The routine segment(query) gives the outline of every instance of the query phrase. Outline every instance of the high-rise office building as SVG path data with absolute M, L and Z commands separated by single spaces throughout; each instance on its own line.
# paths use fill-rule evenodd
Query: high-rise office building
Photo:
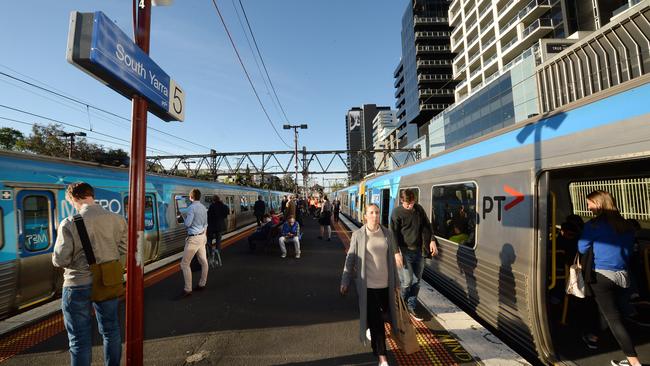
M 365 104 L 361 107 L 354 107 L 349 110 L 346 115 L 346 145 L 348 150 L 368 150 L 373 149 L 373 120 L 378 113 L 386 111 L 390 111 L 390 107 L 384 106 L 378 106 L 374 104 Z M 349 169 L 348 179 L 352 181 L 357 181 L 363 178 L 363 176 L 374 171 L 374 167 L 372 163 L 367 161 L 356 154 L 348 154 L 347 161 Z
M 426 135 L 427 126 L 431 118 L 452 104 L 454 100 L 453 92 L 455 83 L 452 78 L 452 55 L 449 41 L 451 33 L 448 21 L 448 14 L 449 0 L 409 0 L 408 5 L 402 18 L 402 29 L 401 33 L 402 53 L 400 62 L 394 71 L 396 104 L 398 124 L 398 137 L 401 147 L 408 145 L 421 136 Z

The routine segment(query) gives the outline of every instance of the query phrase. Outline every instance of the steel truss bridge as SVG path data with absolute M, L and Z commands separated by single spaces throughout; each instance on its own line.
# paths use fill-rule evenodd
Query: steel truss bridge
M 261 175 L 281 175 L 292 174 L 298 171 L 306 182 L 308 175 L 321 174 L 346 174 L 355 173 L 362 177 L 374 172 L 385 172 L 420 159 L 420 152 L 419 148 L 403 149 L 345 150 L 335 150 L 307 151 L 304 146 L 302 151 L 289 150 L 283 151 L 235 152 L 217 152 L 213 149 L 210 154 L 158 156 L 147 156 L 147 171 L 170 175 L 181 175 L 196 178 L 200 177 L 216 180 L 220 177 L 242 174 Z

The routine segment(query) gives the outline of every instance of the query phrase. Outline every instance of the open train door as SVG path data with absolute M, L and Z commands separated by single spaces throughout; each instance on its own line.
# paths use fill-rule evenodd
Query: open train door
M 144 224 L 145 243 L 143 257 L 144 263 L 148 263 L 153 261 L 158 258 L 159 252 L 159 247 L 160 235 L 159 231 L 158 208 L 156 202 L 156 198 L 154 194 L 148 193 L 145 197 Z M 128 221 L 127 212 L 128 214 L 128 196 L 124 198 L 124 209 L 125 217 Z

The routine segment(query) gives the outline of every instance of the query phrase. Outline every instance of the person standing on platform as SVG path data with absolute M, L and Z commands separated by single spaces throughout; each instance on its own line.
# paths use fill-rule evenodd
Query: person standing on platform
M 296 213 L 297 209 L 296 200 L 295 196 L 291 195 L 288 200 L 285 213 L 287 218 L 290 217 L 296 218 Z
M 97 302 L 91 301 L 92 276 L 75 223 L 71 216 L 61 221 L 58 228 L 56 242 L 53 249 L 52 262 L 54 266 L 64 268 L 64 279 L 61 305 L 65 327 L 69 337 L 69 349 L 72 365 L 90 365 L 92 357 L 92 323 L 91 304 L 94 309 L 99 331 L 103 337 L 104 351 L 104 364 L 110 366 L 120 365 L 121 353 L 121 339 L 118 312 L 119 302 L 118 298 Z M 66 199 L 77 211 L 83 220 L 97 264 L 118 260 L 126 254 L 127 242 L 127 224 L 123 217 L 104 209 L 94 202 L 94 188 L 87 183 L 80 182 L 69 185 L 66 190 Z
M 214 195 L 213 202 L 208 209 L 207 214 L 208 220 L 206 249 L 208 250 L 211 265 L 221 265 L 220 253 L 222 237 L 227 228 L 227 216 L 229 215 L 230 211 L 229 207 L 223 203 L 218 195 Z
M 319 239 L 324 239 L 325 230 L 327 233 L 327 241 L 331 241 L 331 223 L 332 205 L 328 199 L 326 195 L 322 205 L 321 214 L 319 219 L 320 229 L 320 234 Z
M 257 200 L 254 205 L 254 214 L 256 218 L 258 227 L 262 225 L 262 217 L 266 212 L 266 205 L 263 199 L 263 195 L 259 195 Z
M 340 285 L 340 292 L 343 296 L 348 292 L 351 281 L 355 280 L 358 295 L 360 316 L 359 337 L 362 343 L 366 345 L 366 329 L 370 329 L 370 338 L 373 354 L 379 358 L 379 366 L 388 366 L 384 326 L 384 319 L 389 319 L 393 333 L 398 328 L 397 323 L 396 306 L 394 295 L 399 285 L 397 262 L 402 260 L 392 235 L 388 229 L 380 225 L 380 218 L 379 207 L 374 203 L 367 206 L 365 214 L 365 225 L 352 234 L 350 245 L 347 255 Z
M 337 224 L 339 222 L 340 206 L 340 199 L 339 201 L 338 199 L 334 201 L 333 208 L 333 214 L 334 220 Z
M 287 221 L 282 225 L 281 235 L 279 239 L 279 244 L 282 252 L 281 257 L 285 259 L 287 255 L 286 244 L 288 242 L 293 242 L 295 251 L 295 258 L 299 259 L 301 255 L 300 244 L 300 226 L 295 220 L 294 216 L 288 216 Z
M 288 199 L 286 195 L 284 195 L 282 200 L 281 203 L 280 211 L 285 218 L 286 218 L 286 208 L 288 201 Z
M 397 245 L 396 254 L 402 252 L 398 266 L 402 289 L 402 296 L 408 307 L 412 317 L 420 322 L 422 318 L 416 315 L 417 296 L 419 292 L 424 266 L 423 251 L 432 256 L 437 254 L 436 242 L 430 222 L 423 208 L 415 202 L 415 192 L 409 188 L 400 192 L 401 205 L 394 209 L 391 217 L 390 228 L 394 236 L 394 240 Z
M 208 274 L 208 264 L 205 247 L 205 244 L 207 240 L 206 231 L 208 225 L 207 218 L 207 210 L 204 205 L 200 203 L 201 192 L 196 188 L 191 190 L 189 198 L 192 203 L 188 208 L 186 217 L 184 219 L 184 224 L 188 231 L 188 235 L 185 241 L 185 245 L 182 259 L 180 265 L 184 279 L 184 289 L 182 297 L 189 297 L 192 293 L 192 272 L 190 266 L 193 257 L 197 254 L 201 269 L 201 277 L 196 290 L 203 290 L 206 286 Z
M 611 360 L 611 366 L 641 366 L 633 342 L 622 321 L 623 316 L 616 301 L 626 295 L 626 289 L 630 284 L 630 275 L 628 271 L 629 257 L 633 247 L 635 235 L 633 226 L 623 218 L 615 204 L 615 200 L 609 192 L 598 190 L 587 195 L 587 207 L 596 217 L 585 224 L 580 238 L 578 242 L 578 251 L 583 255 L 592 249 L 593 253 L 593 267 L 582 269 L 586 272 L 596 272 L 589 274 L 585 273 L 585 280 L 591 289 L 601 314 L 601 331 L 605 330 L 608 326 L 626 357 L 626 360 L 618 361 Z M 595 335 L 590 341 L 596 343 L 599 339 Z

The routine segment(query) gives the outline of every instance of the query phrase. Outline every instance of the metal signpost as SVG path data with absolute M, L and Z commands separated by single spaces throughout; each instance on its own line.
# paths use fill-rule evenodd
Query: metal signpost
M 68 61 L 126 97 L 132 100 L 132 134 L 129 179 L 128 238 L 126 307 L 126 364 L 138 366 L 143 364 L 143 283 L 144 217 L 147 111 L 150 111 L 163 120 L 168 121 L 184 119 L 185 100 L 183 89 L 172 79 L 149 57 L 151 0 L 139 0 L 137 11 L 137 23 L 135 31 L 136 44 L 102 12 L 88 13 L 75 12 L 71 14 L 67 53 Z

